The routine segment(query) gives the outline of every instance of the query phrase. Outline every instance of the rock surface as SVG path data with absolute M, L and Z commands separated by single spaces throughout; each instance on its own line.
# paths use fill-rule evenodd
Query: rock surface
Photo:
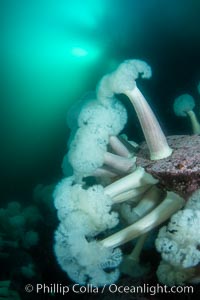
M 136 164 L 145 168 L 145 170 L 159 180 L 159 185 L 164 189 L 173 191 L 184 197 L 185 199 L 189 196 L 196 190 L 200 188 L 200 135 L 176 135 L 167 137 L 168 142 L 169 146 L 173 149 L 172 155 L 164 159 L 153 161 L 149 160 L 149 151 L 146 143 L 142 143 L 139 151 L 137 154 L 137 159 Z

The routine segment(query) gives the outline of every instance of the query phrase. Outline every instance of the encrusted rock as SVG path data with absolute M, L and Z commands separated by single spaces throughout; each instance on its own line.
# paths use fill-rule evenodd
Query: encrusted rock
M 154 177 L 159 179 L 159 182 L 163 189 L 171 190 L 177 193 L 186 198 L 190 195 L 196 190 L 200 188 L 200 135 L 179 135 L 175 136 L 171 136 L 167 137 L 168 144 L 173 150 L 172 155 L 164 159 L 153 161 L 149 160 L 149 151 L 146 143 L 142 144 L 138 153 L 137 154 L 137 159 L 136 164 L 145 168 L 146 171 L 154 176 Z

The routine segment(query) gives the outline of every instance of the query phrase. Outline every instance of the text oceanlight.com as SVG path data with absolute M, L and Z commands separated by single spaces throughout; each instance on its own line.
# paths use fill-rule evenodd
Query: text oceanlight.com
M 59 294 L 64 296 L 70 292 L 77 294 L 94 293 L 92 294 L 104 293 L 104 292 L 108 293 L 135 294 L 144 294 L 155 295 L 160 293 L 163 294 L 177 293 L 179 294 L 183 293 L 184 294 L 193 294 L 194 290 L 193 286 L 175 286 L 169 287 L 165 285 L 161 285 L 157 284 L 153 286 L 154 285 L 145 284 L 138 286 L 126 286 L 113 284 L 109 285 L 105 285 L 101 288 L 88 284 L 84 286 L 78 284 L 70 285 L 70 286 L 58 283 L 48 284 L 43 283 L 43 284 L 39 283 L 34 286 L 32 284 L 28 284 L 25 286 L 25 290 L 28 294 L 34 292 L 38 294 Z

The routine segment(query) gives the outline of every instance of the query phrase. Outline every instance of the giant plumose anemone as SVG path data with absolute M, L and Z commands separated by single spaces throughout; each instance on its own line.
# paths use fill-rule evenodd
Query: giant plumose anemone
M 158 268 L 157 275 L 160 282 L 169 285 L 183 284 L 187 282 L 197 282 L 200 275 L 198 267 L 200 262 L 199 237 L 195 233 L 200 231 L 200 149 L 200 135 L 166 138 L 150 106 L 137 86 L 136 81 L 138 77 L 148 79 L 152 76 L 151 68 L 146 62 L 139 60 L 126 60 L 113 72 L 104 76 L 98 85 L 96 94 L 82 102 L 76 121 L 70 123 L 72 134 L 70 139 L 69 150 L 64 159 L 63 166 L 65 177 L 56 187 L 54 193 L 54 201 L 60 223 L 55 233 L 54 251 L 60 266 L 72 280 L 81 284 L 90 283 L 97 286 L 117 282 L 121 272 L 131 275 L 138 271 L 138 265 L 134 271 L 145 240 L 144 236 L 154 228 L 171 218 L 168 224 L 160 229 L 156 242 L 156 248 L 161 254 L 162 260 Z M 117 94 L 124 94 L 129 98 L 136 112 L 143 131 L 146 143 L 142 145 L 138 145 L 125 136 L 120 135 L 127 121 L 127 113 L 125 107 L 117 98 Z M 138 237 L 140 237 L 134 249 L 128 256 L 123 254 L 120 246 Z M 88 176 L 96 179 L 95 184 L 89 184 L 87 180 Z M 68 175 L 69 165 L 73 171 Z M 125 220 L 128 225 L 122 228 Z M 192 157 L 189 152 L 196 151 Z M 132 270 L 130 272 L 130 260 Z

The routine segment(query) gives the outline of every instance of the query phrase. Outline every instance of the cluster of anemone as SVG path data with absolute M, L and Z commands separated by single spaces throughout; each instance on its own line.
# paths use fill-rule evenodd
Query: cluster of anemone
M 137 86 L 136 81 L 138 77 L 151 78 L 151 68 L 146 62 L 139 60 L 126 60 L 115 71 L 103 77 L 97 87 L 96 94 L 91 95 L 79 103 L 79 109 L 72 110 L 74 117 L 69 117 L 69 126 L 72 130 L 69 146 L 69 150 L 63 161 L 63 169 L 66 176 L 56 187 L 54 193 L 54 202 L 60 223 L 55 233 L 55 239 L 54 250 L 59 264 L 72 280 L 81 284 L 89 283 L 99 286 L 117 281 L 121 272 L 134 276 L 134 272 L 138 272 L 138 264 L 141 251 L 146 239 L 147 233 L 170 218 L 180 210 L 185 218 L 185 210 L 181 210 L 185 204 L 185 200 L 174 191 L 162 191 L 158 184 L 158 180 L 146 172 L 144 168 L 136 164 L 137 152 L 138 145 L 123 135 L 120 135 L 127 121 L 127 113 L 123 104 L 116 98 L 116 94 L 124 94 L 129 98 L 135 110 L 142 128 L 149 151 L 149 156 L 152 161 L 160 160 L 170 156 L 173 151 L 169 146 L 166 138 L 152 110 Z M 168 231 L 161 228 L 156 244 L 163 257 L 163 262 L 169 266 L 174 266 L 173 262 L 164 255 L 166 248 L 162 247 L 162 239 L 168 238 Z M 138 238 L 134 249 L 128 255 L 124 255 L 120 246 Z M 187 280 L 197 276 L 193 268 L 189 276 L 185 276 Z M 193 267 L 200 262 L 198 254 L 194 264 L 186 267 Z M 164 283 L 168 284 L 169 280 L 163 277 L 158 279 Z M 178 280 L 174 277 L 172 281 L 176 284 L 186 282 Z M 157 273 L 160 278 L 160 271 L 163 266 L 162 262 Z M 199 231 L 199 223 L 195 223 L 194 227 Z M 198 251 L 198 245 L 194 244 L 193 250 Z M 171 274 L 166 267 L 166 278 Z M 177 244 L 177 253 L 182 244 Z M 70 168 L 72 176 L 67 176 Z M 185 266 L 181 265 L 183 271 Z
M 15 261 L 14 269 L 12 265 L 11 277 L 16 271 L 20 279 L 21 276 L 29 279 L 33 278 L 36 274 L 36 267 L 35 263 L 32 258 L 29 254 L 32 249 L 37 246 L 40 239 L 39 232 L 39 225 L 43 218 L 37 207 L 34 205 L 30 205 L 26 206 L 17 201 L 9 201 L 5 207 L 0 207 L 0 260 L 6 262 L 7 267 L 5 270 L 5 274 L 10 274 L 9 261 Z M 17 291 L 12 290 L 12 280 L 0 281 L 0 299 L 21 299 Z M 23 251 L 24 261 L 23 259 L 23 263 L 19 268 L 16 256 L 20 249 Z M 1 275 L 4 276 L 4 267 Z
M 38 244 L 39 239 L 38 228 L 37 228 L 42 219 L 42 217 L 39 211 L 36 206 L 32 205 L 25 207 L 18 201 L 10 201 L 5 208 L 0 208 L 0 249 L 1 251 L 0 256 L 7 256 L 8 254 L 6 249 L 15 248 L 21 247 L 25 249 L 28 249 Z

